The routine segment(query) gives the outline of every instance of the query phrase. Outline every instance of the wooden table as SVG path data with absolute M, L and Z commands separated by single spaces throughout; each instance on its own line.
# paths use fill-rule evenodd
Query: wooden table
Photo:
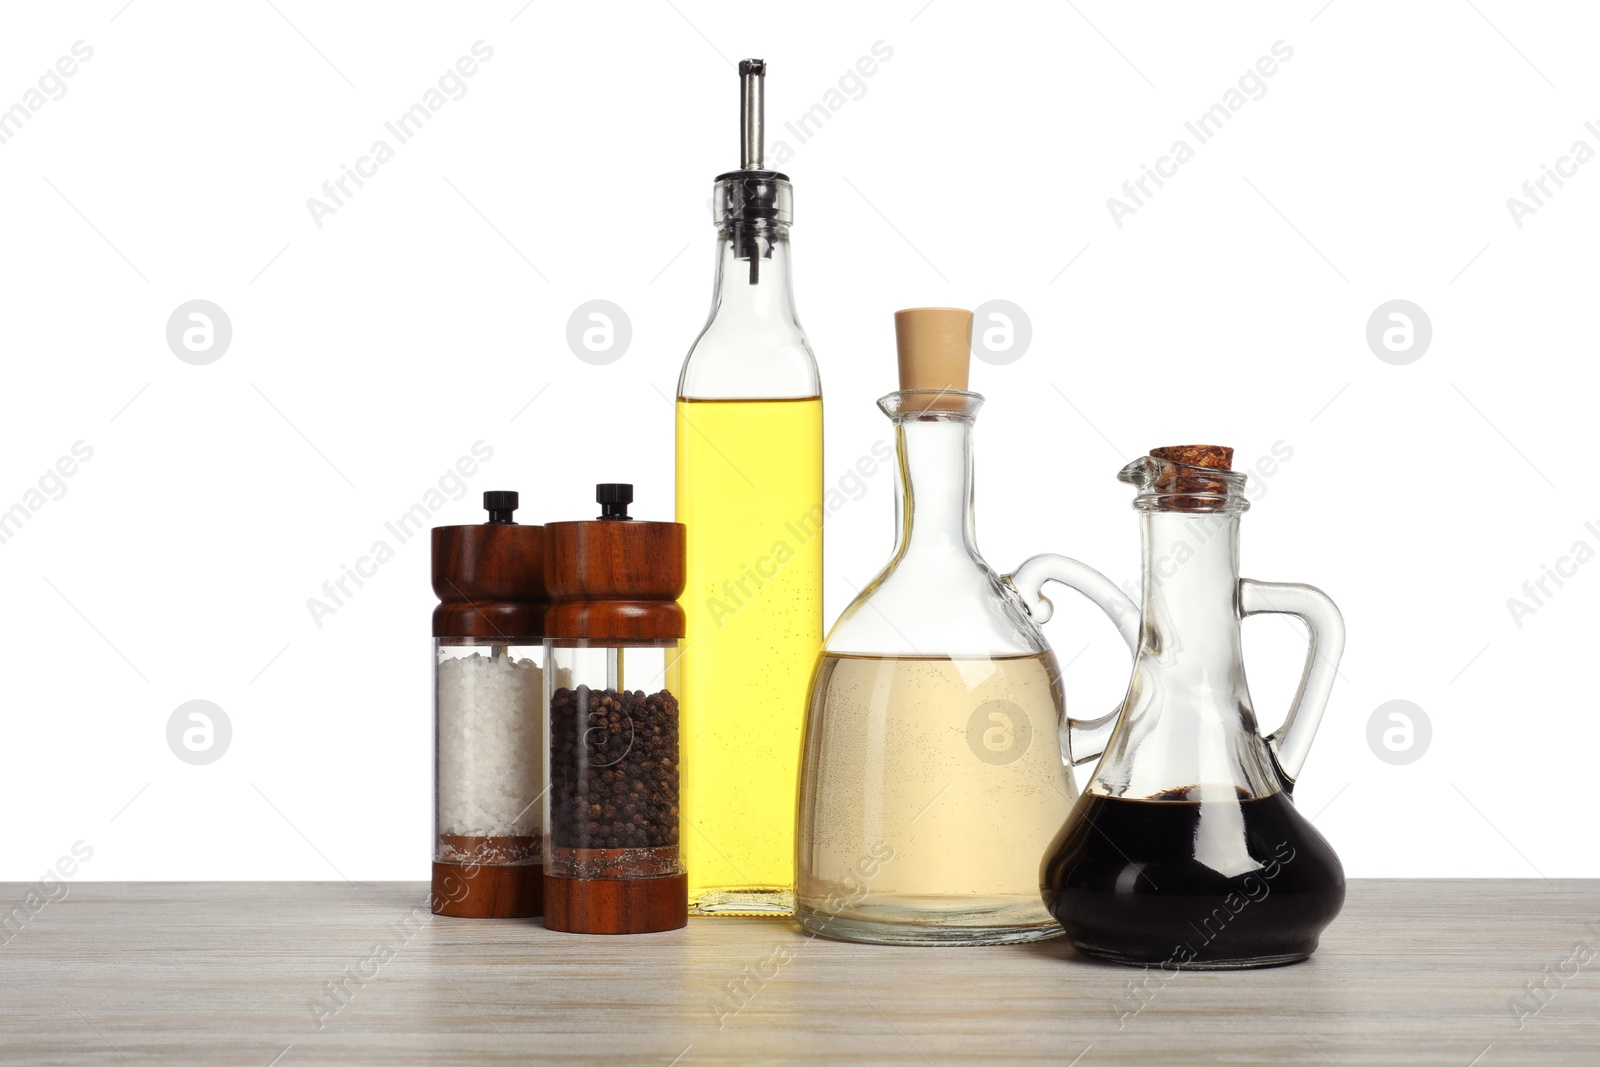
M 1344 912 L 1310 962 L 1263 971 L 1162 974 L 1086 961 L 1061 941 L 982 950 L 878 948 L 807 939 L 782 920 L 698 920 L 670 934 L 608 938 L 553 934 L 535 922 L 440 919 L 427 915 L 423 883 L 83 883 L 0 931 L 0 1062 L 38 1064 L 544 1063 L 553 1062 L 668 1064 L 834 1061 L 903 1064 L 1032 1061 L 1093 1067 L 1110 1064 L 1600 1064 L 1600 881 L 1367 881 L 1352 881 Z M 32 886 L 3 884 L 0 903 L 22 902 Z

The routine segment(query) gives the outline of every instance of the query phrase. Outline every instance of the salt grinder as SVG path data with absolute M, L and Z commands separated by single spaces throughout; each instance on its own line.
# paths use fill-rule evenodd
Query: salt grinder
M 434 610 L 436 745 L 436 836 L 432 870 L 432 911 L 438 915 L 480 918 L 538 917 L 543 909 L 543 851 L 544 618 L 549 599 L 544 580 L 545 534 L 544 527 L 514 523 L 518 493 L 492 490 L 483 494 L 489 521 L 482 524 L 437 527 L 432 530 L 432 586 L 440 602 Z
M 578 933 L 639 933 L 677 929 L 687 922 L 687 881 L 680 854 L 679 797 L 679 701 L 668 685 L 686 620 L 677 600 L 685 585 L 685 526 L 677 523 L 641 521 L 628 516 L 632 485 L 603 483 L 596 490 L 602 513 L 596 520 L 552 523 L 545 526 L 545 570 L 552 602 L 546 614 L 547 780 L 551 786 L 545 829 L 545 923 L 550 929 Z

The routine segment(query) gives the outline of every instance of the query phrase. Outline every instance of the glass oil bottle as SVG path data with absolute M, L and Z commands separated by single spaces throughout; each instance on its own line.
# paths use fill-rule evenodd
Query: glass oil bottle
M 791 286 L 789 238 L 794 193 L 786 175 L 763 168 L 763 60 L 741 62 L 741 167 L 715 179 L 713 209 L 718 238 L 713 311 L 683 364 L 676 405 L 676 518 L 687 527 L 686 635 L 673 686 L 682 698 L 683 844 L 692 914 L 789 914 L 793 906 L 792 866 L 796 775 L 806 687 L 822 635 L 822 405 L 817 365 L 795 310 Z

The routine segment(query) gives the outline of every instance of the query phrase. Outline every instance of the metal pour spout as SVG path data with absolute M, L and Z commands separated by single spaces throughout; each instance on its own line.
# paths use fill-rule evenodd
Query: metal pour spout
M 741 82 L 740 126 L 741 130 L 740 167 L 745 170 L 762 170 L 764 165 L 764 79 L 767 65 L 763 59 L 748 59 L 740 62 L 739 71 Z
M 748 280 L 751 285 L 759 284 L 764 260 L 771 260 L 774 243 L 783 239 L 792 217 L 792 189 L 785 174 L 766 169 L 764 137 L 764 89 L 767 61 L 753 57 L 738 63 L 740 91 L 740 167 L 717 176 L 713 197 L 713 217 L 719 227 L 727 226 L 727 239 L 733 243 L 738 261 L 748 264 Z

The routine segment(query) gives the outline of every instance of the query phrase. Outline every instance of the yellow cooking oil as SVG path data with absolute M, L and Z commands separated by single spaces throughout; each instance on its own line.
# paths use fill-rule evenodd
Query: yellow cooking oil
M 771 400 L 680 399 L 676 406 L 676 513 L 687 534 L 687 582 L 681 602 L 686 614 L 686 633 L 673 673 L 681 708 L 680 843 L 689 881 L 689 912 L 704 915 L 791 914 L 793 910 L 794 848 L 797 773 L 809 680 L 822 642 L 823 495 L 822 486 L 822 400 L 816 398 Z

